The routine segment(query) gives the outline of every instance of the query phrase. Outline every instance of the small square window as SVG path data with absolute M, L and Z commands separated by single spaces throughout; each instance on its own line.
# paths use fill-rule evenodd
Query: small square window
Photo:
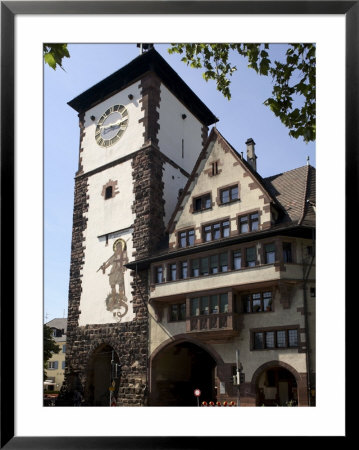
M 112 198 L 113 194 L 113 188 L 112 186 L 108 186 L 107 188 L 106 186 L 105 195 L 105 199 L 109 199 Z

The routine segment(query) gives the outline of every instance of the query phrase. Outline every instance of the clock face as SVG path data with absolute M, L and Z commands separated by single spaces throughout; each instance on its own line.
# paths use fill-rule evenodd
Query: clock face
M 114 105 L 105 111 L 105 112 L 100 118 L 97 124 L 95 132 L 95 137 L 97 144 L 104 147 L 108 147 L 116 143 L 120 138 L 126 129 L 128 124 L 128 119 L 129 117 L 127 109 L 122 105 Z

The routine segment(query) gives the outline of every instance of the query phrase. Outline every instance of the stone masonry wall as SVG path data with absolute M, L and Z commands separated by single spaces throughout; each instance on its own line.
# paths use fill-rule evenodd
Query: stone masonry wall
M 120 380 L 115 392 L 118 406 L 141 406 L 147 404 L 148 337 L 148 271 L 132 271 L 133 280 L 132 287 L 134 318 L 132 322 L 95 325 L 78 326 L 81 291 L 81 270 L 84 263 L 84 252 L 86 244 L 83 233 L 86 228 L 86 219 L 84 215 L 88 209 L 88 179 L 82 170 L 80 157 L 78 176 L 75 183 L 75 192 L 69 296 L 67 346 L 65 379 L 58 403 L 59 406 L 71 405 L 74 388 L 84 393 L 85 399 L 89 398 L 90 368 L 92 359 L 97 349 L 103 345 L 109 345 L 115 350 L 121 369 Z M 143 148 L 134 155 L 132 163 L 135 200 L 132 206 L 135 217 L 133 237 L 134 255 L 136 259 L 146 256 L 153 252 L 164 236 L 164 208 L 162 175 L 163 171 L 163 163 L 158 147 L 157 133 L 159 128 L 157 108 L 160 101 L 159 78 L 148 73 L 141 82 L 142 92 L 142 106 L 145 128 Z M 80 155 L 82 151 L 83 123 L 80 116 Z

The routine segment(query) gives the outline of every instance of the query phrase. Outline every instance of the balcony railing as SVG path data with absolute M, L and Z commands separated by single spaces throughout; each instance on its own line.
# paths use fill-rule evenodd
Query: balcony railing
M 187 321 L 187 332 L 211 332 L 228 330 L 231 331 L 237 331 L 237 314 L 231 313 L 221 313 L 217 314 L 213 314 L 201 315 L 190 317 Z

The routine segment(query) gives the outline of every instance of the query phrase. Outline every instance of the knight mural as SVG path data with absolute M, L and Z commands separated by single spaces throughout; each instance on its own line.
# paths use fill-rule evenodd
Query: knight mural
M 105 274 L 107 268 L 111 267 L 110 272 L 108 275 L 111 291 L 106 298 L 106 306 L 107 310 L 113 312 L 114 317 L 119 321 L 128 313 L 128 306 L 125 291 L 124 274 L 126 270 L 125 264 L 129 262 L 128 261 L 126 246 L 126 242 L 122 239 L 117 239 L 113 245 L 113 254 L 107 261 L 102 264 L 98 270 L 102 269 L 103 274 Z

